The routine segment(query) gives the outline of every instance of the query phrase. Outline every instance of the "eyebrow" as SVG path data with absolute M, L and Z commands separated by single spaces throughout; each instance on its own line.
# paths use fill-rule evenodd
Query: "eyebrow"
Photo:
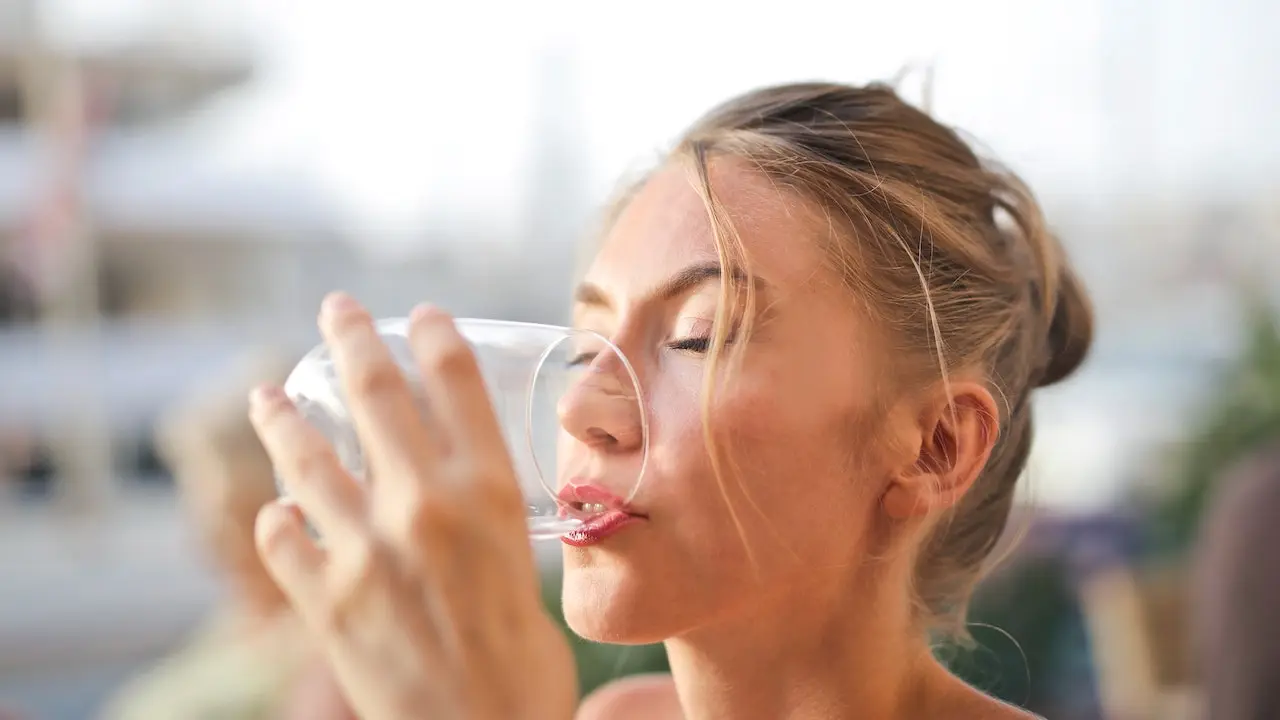
M 685 293 L 709 280 L 722 278 L 724 274 L 722 266 L 715 262 L 690 265 L 682 269 L 651 291 L 645 294 L 646 299 L 669 300 Z M 612 304 L 608 297 L 600 287 L 589 282 L 584 282 L 579 284 L 574 293 L 575 302 L 584 305 L 607 308 L 611 308 Z M 739 268 L 732 268 L 729 275 L 736 282 L 746 282 L 748 278 L 746 273 Z M 758 286 L 763 284 L 757 277 L 756 282 Z

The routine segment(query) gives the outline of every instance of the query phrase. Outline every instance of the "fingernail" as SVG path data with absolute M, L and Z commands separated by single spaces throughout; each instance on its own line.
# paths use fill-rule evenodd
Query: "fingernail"
M 443 309 L 437 306 L 429 304 L 420 304 L 411 311 L 411 321 L 415 323 L 429 322 L 442 324 L 447 323 L 452 323 L 453 319 L 451 315 Z
M 429 304 L 423 303 L 415 306 L 410 313 L 410 319 L 414 322 L 419 322 L 430 318 L 439 314 L 438 309 Z
M 250 397 L 250 402 L 255 407 L 267 407 L 273 404 L 284 401 L 287 397 L 282 389 L 273 385 L 261 385 L 251 390 Z
M 322 304 L 322 312 L 330 315 L 349 312 L 358 308 L 359 306 L 355 299 L 345 292 L 333 292 L 326 296 Z

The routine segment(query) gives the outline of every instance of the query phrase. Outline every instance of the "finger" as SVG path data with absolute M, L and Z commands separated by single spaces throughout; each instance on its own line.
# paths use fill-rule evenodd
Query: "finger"
M 445 435 L 451 455 L 482 459 L 505 458 L 507 451 L 502 433 L 474 351 L 447 314 L 430 306 L 420 306 L 411 313 L 409 335 L 410 345 L 421 371 L 424 390 L 435 421 Z
M 435 458 L 434 444 L 402 371 L 378 333 L 369 314 L 347 294 L 335 293 L 325 299 L 321 312 L 320 327 L 333 358 L 370 471 L 371 481 L 412 481 L 429 467 Z
M 340 538 L 363 532 L 367 516 L 366 493 L 342 466 L 332 447 L 320 432 L 302 417 L 296 407 L 280 389 L 272 386 L 261 386 L 253 392 L 250 399 L 250 419 L 273 465 L 289 495 L 325 537 Z
M 285 501 L 276 501 L 267 504 L 259 511 L 255 525 L 255 543 L 265 568 L 295 609 L 306 615 L 323 599 L 325 553 L 312 542 L 307 534 L 302 516 L 297 507 Z

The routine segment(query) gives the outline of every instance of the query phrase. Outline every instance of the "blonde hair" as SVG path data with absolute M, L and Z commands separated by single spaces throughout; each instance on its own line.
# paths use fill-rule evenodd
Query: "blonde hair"
M 805 198 L 825 214 L 833 230 L 824 248 L 829 264 L 860 306 L 892 343 L 896 387 L 918 386 L 921 379 L 949 380 L 956 372 L 980 372 L 1002 403 L 999 437 L 984 471 L 961 501 L 933 524 L 916 555 L 913 587 L 920 619 L 926 627 L 962 633 L 968 599 L 1008 521 L 1017 481 L 1026 463 L 1032 442 L 1031 390 L 1063 380 L 1081 364 L 1092 341 L 1091 305 L 1028 188 L 1014 175 L 980 158 L 956 133 L 900 99 L 890 87 L 807 83 L 769 87 L 746 93 L 711 110 L 686 132 L 671 156 L 693 163 L 697 188 L 707 206 L 722 264 L 750 271 L 731 219 L 712 186 L 709 164 L 717 156 L 745 161 L 777 186 Z M 739 307 L 744 325 L 754 316 L 753 283 L 723 283 L 709 365 L 719 371 L 730 327 L 727 316 Z M 716 445 L 707 402 L 703 424 L 717 478 L 731 461 Z M 706 397 L 725 376 L 708 372 Z

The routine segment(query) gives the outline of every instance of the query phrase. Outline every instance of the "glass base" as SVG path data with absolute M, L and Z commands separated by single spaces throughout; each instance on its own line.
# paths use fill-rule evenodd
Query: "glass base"
M 527 521 L 528 534 L 531 540 L 540 541 L 559 539 L 571 531 L 579 527 L 583 524 L 582 520 L 575 518 L 563 518 L 551 516 L 528 516 Z M 310 538 L 319 545 L 323 545 L 321 536 L 311 523 L 304 520 L 305 528 Z
M 528 527 L 529 535 L 532 540 L 557 540 L 567 533 L 581 526 L 581 519 L 538 516 L 528 518 Z

